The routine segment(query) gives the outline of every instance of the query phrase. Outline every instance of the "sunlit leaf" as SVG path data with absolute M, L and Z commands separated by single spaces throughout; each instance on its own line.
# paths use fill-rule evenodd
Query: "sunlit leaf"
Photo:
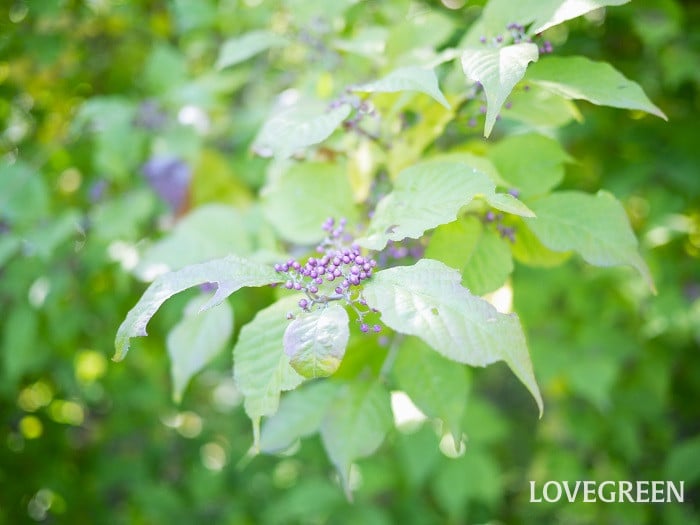
M 382 249 L 388 241 L 399 241 L 405 238 L 419 238 L 426 230 L 455 220 L 460 209 L 479 195 L 497 208 L 506 208 L 508 212 L 532 216 L 532 212 L 523 204 L 516 201 L 511 197 L 505 198 L 495 193 L 496 185 L 487 175 L 461 162 L 448 162 L 432 161 L 415 165 L 404 170 L 398 175 L 393 191 L 383 198 L 378 204 L 364 236 L 357 240 L 358 244 L 374 250 Z
M 314 106 L 307 106 L 302 104 L 283 109 L 276 110 L 263 125 L 253 143 L 252 148 L 254 152 L 263 157 L 272 157 L 287 158 L 308 147 L 319 143 L 327 139 L 350 114 L 352 108 L 346 103 L 336 108 L 324 110 Z
M 613 67 L 605 62 L 596 62 L 581 56 L 567 57 L 549 57 L 534 65 L 528 71 L 526 79 L 556 94 L 569 99 L 583 99 L 595 104 L 627 109 L 641 110 L 667 120 L 666 115 L 650 101 L 640 86 L 636 83 L 628 79 Z
M 572 191 L 567 191 L 553 194 L 533 202 L 532 206 L 538 218 L 526 219 L 526 223 L 545 246 L 556 251 L 577 251 L 588 263 L 600 266 L 630 265 L 639 271 L 650 287 L 654 289 L 653 281 L 647 265 L 638 253 L 638 243 L 630 226 L 628 218 L 620 202 L 608 192 L 600 191 L 595 195 Z
M 484 136 L 489 137 L 502 107 L 513 88 L 524 76 L 529 63 L 537 61 L 539 55 L 537 45 L 530 43 L 519 43 L 499 48 L 470 48 L 465 50 L 461 59 L 464 72 L 468 79 L 474 82 L 480 82 L 483 87 L 487 101 Z
M 503 359 L 534 397 L 541 412 L 542 400 L 533 372 L 524 334 L 518 318 L 515 314 L 501 314 L 488 302 L 472 294 L 460 285 L 461 279 L 459 272 L 431 259 L 423 259 L 414 265 L 397 267 L 377 272 L 365 286 L 364 295 L 369 305 L 380 310 L 382 321 L 391 328 L 402 333 L 418 336 L 439 353 L 452 360 L 474 366 L 485 366 Z
M 423 93 L 433 98 L 447 109 L 450 109 L 450 105 L 439 87 L 437 78 L 433 70 L 419 67 L 404 67 L 395 70 L 379 80 L 358 86 L 353 87 L 353 91 L 373 93 L 377 92 L 390 93 L 406 91 L 414 91 Z
M 216 283 L 218 287 L 214 295 L 204 304 L 202 311 L 219 304 L 232 293 L 244 286 L 260 286 L 279 281 L 279 276 L 271 267 L 236 256 L 229 256 L 224 258 L 185 267 L 177 271 L 161 275 L 148 287 L 137 303 L 129 312 L 117 331 L 115 342 L 116 352 L 113 359 L 117 361 L 122 360 L 128 352 L 131 338 L 147 335 L 146 327 L 152 317 L 166 300 L 178 293 L 195 286 L 207 283 Z
M 302 376 L 308 378 L 326 377 L 334 373 L 339 367 L 345 352 L 349 337 L 349 319 L 346 311 L 340 304 L 333 304 L 328 307 L 300 314 L 290 323 L 285 331 L 283 340 L 285 353 L 290 358 L 290 365 Z

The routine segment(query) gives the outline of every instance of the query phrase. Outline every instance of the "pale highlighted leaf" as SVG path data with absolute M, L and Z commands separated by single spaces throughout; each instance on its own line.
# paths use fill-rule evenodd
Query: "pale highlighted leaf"
M 278 411 L 264 421 L 261 431 L 260 444 L 261 452 L 274 453 L 282 451 L 290 447 L 297 440 L 311 435 L 317 432 L 340 386 L 337 382 L 320 380 L 311 382 L 284 395 L 280 402 Z
M 466 404 L 471 381 L 467 367 L 459 366 L 439 355 L 418 338 L 409 336 L 401 345 L 392 370 L 399 388 L 404 391 L 422 412 L 429 416 L 441 418 L 458 443 L 461 438 L 461 422 Z
M 534 375 L 524 333 L 517 314 L 500 314 L 489 302 L 473 295 L 460 285 L 461 279 L 460 273 L 435 260 L 423 259 L 414 265 L 397 267 L 377 272 L 365 287 L 363 292 L 368 304 L 381 312 L 381 319 L 389 327 L 402 333 L 418 336 L 439 353 L 452 360 L 474 366 L 484 366 L 503 360 L 534 397 L 541 414 L 543 408 L 541 396 Z
M 191 378 L 202 369 L 217 355 L 221 352 L 233 331 L 233 310 L 226 301 L 216 307 L 200 313 L 201 309 L 209 298 L 205 296 L 200 296 L 191 300 L 186 306 L 183 318 L 170 330 L 166 340 L 166 345 L 170 360 L 171 376 L 173 384 L 173 397 L 175 402 L 179 403 L 186 388 Z
M 585 57 L 577 56 L 567 57 L 550 57 L 532 66 L 526 75 L 526 80 L 536 84 L 564 98 L 586 100 L 594 104 L 634 110 L 638 110 L 653 114 L 663 119 L 668 120 L 665 114 L 656 106 L 652 103 L 638 84 L 628 79 L 608 63 L 593 61 Z
M 572 250 L 577 252 L 590 264 L 601 266 L 629 265 L 638 270 L 653 291 L 654 286 L 650 271 L 638 252 L 638 243 L 635 237 L 624 209 L 620 202 L 608 192 L 599 191 L 595 196 L 575 191 L 558 192 L 533 202 L 532 206 L 537 214 L 537 219 L 526 219 L 526 223 L 543 244 L 549 249 L 560 252 Z
M 117 331 L 115 342 L 116 352 L 113 358 L 116 361 L 122 360 L 128 352 L 131 337 L 147 336 L 147 324 L 163 303 L 173 295 L 195 286 L 208 283 L 216 283 L 218 287 L 214 295 L 201 307 L 203 311 L 219 304 L 227 297 L 243 286 L 262 286 L 279 281 L 279 276 L 271 267 L 234 255 L 227 257 L 185 267 L 177 271 L 161 275 L 148 287 L 137 303 L 129 312 Z
M 370 455 L 378 449 L 392 425 L 392 416 L 389 393 L 381 383 L 375 381 L 369 382 L 357 381 L 343 386 L 332 402 L 321 425 L 320 434 L 323 445 L 330 459 L 338 471 L 348 496 L 350 496 L 348 483 L 351 464 L 356 460 Z
M 465 50 L 461 59 L 464 72 L 468 79 L 482 84 L 487 100 L 487 111 L 485 119 L 485 125 L 484 136 L 489 136 L 504 103 L 515 85 L 523 78 L 529 63 L 537 61 L 539 55 L 537 45 L 530 43 L 520 43 L 499 48 L 470 48 Z
M 434 70 L 413 66 L 400 68 L 393 71 L 384 77 L 376 81 L 353 87 L 353 91 L 373 93 L 377 92 L 382 93 L 392 93 L 406 91 L 414 91 L 423 93 L 431 97 L 447 109 L 450 109 L 450 105 L 439 87 L 438 80 Z
M 399 241 L 405 238 L 419 238 L 426 230 L 454 221 L 460 209 L 471 202 L 475 197 L 480 196 L 495 207 L 514 213 L 530 216 L 534 215 L 525 205 L 511 198 L 504 198 L 495 192 L 496 186 L 489 176 L 461 162 L 450 162 L 428 161 L 405 169 L 399 173 L 392 192 L 379 201 L 364 237 L 358 239 L 357 243 L 369 249 L 381 250 L 389 240 Z
M 233 368 L 234 378 L 237 386 L 245 398 L 244 405 L 247 414 L 255 423 L 263 416 L 270 416 L 278 410 L 280 392 L 296 388 L 304 379 L 290 366 L 288 356 L 284 353 L 283 338 L 289 323 L 286 317 L 287 313 L 296 309 L 299 296 L 295 295 L 281 299 L 257 313 L 253 320 L 242 327 L 233 351 L 234 364 Z
M 349 337 L 349 319 L 346 310 L 338 304 L 333 304 L 328 307 L 301 314 L 288 325 L 283 338 L 284 350 L 290 361 L 290 365 L 302 376 L 306 378 L 326 377 L 332 375 L 339 367 L 345 352 Z
M 498 34 L 505 34 L 506 26 L 511 23 L 518 23 L 525 26 L 530 26 L 527 33 L 534 35 L 568 20 L 578 17 L 605 6 L 617 6 L 630 2 L 627 0 L 490 0 L 484 8 L 481 19 L 475 24 L 469 33 L 469 42 L 476 42 L 480 35 L 494 36 Z
M 351 108 L 348 104 L 326 111 L 317 107 L 301 104 L 284 109 L 277 110 L 263 125 L 254 141 L 252 148 L 255 153 L 264 157 L 270 157 L 287 158 L 308 147 L 319 143 L 328 138 L 351 113 Z
M 225 41 L 221 47 L 215 68 L 219 70 L 229 67 L 244 61 L 268 49 L 276 47 L 283 47 L 288 43 L 287 39 L 269 31 L 257 30 L 245 34 L 239 37 L 233 38 Z

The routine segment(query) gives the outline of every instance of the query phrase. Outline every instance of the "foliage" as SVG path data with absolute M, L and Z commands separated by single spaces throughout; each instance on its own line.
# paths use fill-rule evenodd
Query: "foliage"
M 697 458 L 700 320 L 697 150 L 693 142 L 698 57 L 690 28 L 699 19 L 697 7 L 668 0 L 622 5 L 625 1 L 469 2 L 333 2 L 320 11 L 312 2 L 145 1 L 15 3 L 5 12 L 0 47 L 0 148 L 0 263 L 2 414 L 6 422 L 0 453 L 0 522 L 151 523 L 179 522 L 516 523 L 688 523 L 698 516 L 697 504 L 657 506 L 528 503 L 527 479 L 685 479 L 689 500 L 699 487 Z M 109 364 L 116 331 L 116 359 L 129 359 Z

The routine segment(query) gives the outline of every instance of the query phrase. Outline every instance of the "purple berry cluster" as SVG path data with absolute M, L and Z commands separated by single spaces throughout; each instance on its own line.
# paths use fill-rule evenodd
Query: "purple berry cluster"
M 377 262 L 372 258 L 363 256 L 359 246 L 351 242 L 353 237 L 345 231 L 346 219 L 341 219 L 337 222 L 332 218 L 328 218 L 321 227 L 329 234 L 316 248 L 321 255 L 317 257 L 309 257 L 303 264 L 293 258 L 283 263 L 274 264 L 274 268 L 278 273 L 286 274 L 287 279 L 283 284 L 284 288 L 302 292 L 307 296 L 299 300 L 298 305 L 302 310 L 307 312 L 319 306 L 323 306 L 332 301 L 342 300 L 357 313 L 361 331 L 366 333 L 370 331 L 381 332 L 381 325 L 375 324 L 371 327 L 363 321 L 366 315 L 377 310 L 369 308 L 362 295 L 360 285 L 371 277 Z M 286 318 L 293 319 L 295 314 L 289 313 Z
M 413 239 L 407 238 L 401 241 L 389 241 L 384 249 L 377 255 L 379 263 L 382 267 L 394 266 L 393 263 L 411 259 L 417 260 L 423 257 L 425 250 L 425 239 Z
M 357 95 L 352 92 L 352 88 L 348 87 L 343 94 L 329 103 L 328 108 L 330 110 L 334 109 L 346 104 L 352 107 L 354 111 L 343 123 L 343 126 L 346 131 L 351 131 L 362 137 L 368 138 L 379 143 L 381 140 L 378 134 L 367 129 L 366 121 L 368 116 L 374 120 L 374 127 L 376 128 L 379 121 L 377 112 L 372 103 L 368 100 L 362 99 Z

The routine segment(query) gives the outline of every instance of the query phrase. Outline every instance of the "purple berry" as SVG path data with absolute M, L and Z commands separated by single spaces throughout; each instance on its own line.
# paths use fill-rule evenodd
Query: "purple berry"
M 293 286 L 295 290 L 301 290 L 302 287 L 300 283 L 297 282 L 296 284 L 295 282 Z
M 335 288 L 335 292 L 338 294 L 342 294 L 343 292 L 344 291 L 342 287 L 339 286 Z
M 360 329 L 363 333 L 367 333 L 369 331 L 369 327 L 366 323 L 362 323 L 360 327 Z
M 314 283 L 318 285 L 321 285 L 323 283 L 323 279 L 320 277 L 318 277 L 314 279 Z
M 310 293 L 314 294 L 318 292 L 318 287 L 314 285 L 311 285 L 308 289 L 309 293 Z
M 301 309 L 306 309 L 308 306 L 308 301 L 305 299 L 300 299 L 298 303 L 299 307 L 303 308 Z
M 373 324 L 373 330 L 375 333 L 379 333 L 381 330 L 381 326 L 379 324 L 375 324 L 374 326 Z
M 290 280 L 288 280 L 287 282 L 286 280 L 285 287 L 288 289 L 292 289 L 294 285 L 292 281 Z

